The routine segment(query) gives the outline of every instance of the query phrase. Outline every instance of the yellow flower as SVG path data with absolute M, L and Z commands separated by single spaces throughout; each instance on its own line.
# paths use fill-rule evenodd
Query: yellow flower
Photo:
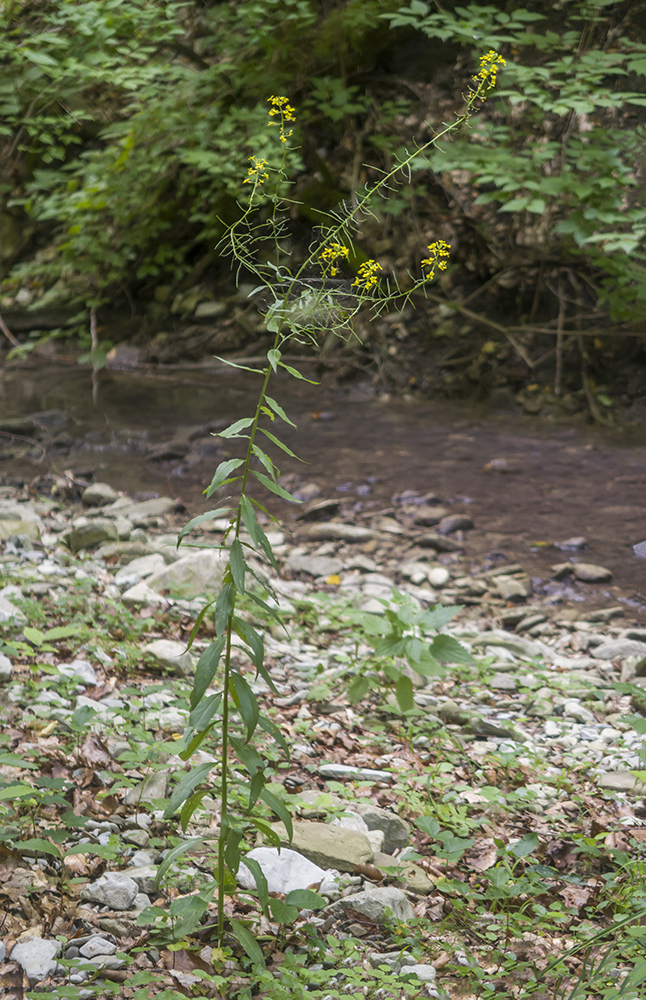
M 329 273 L 332 277 L 338 273 L 338 268 L 335 263 L 338 258 L 347 259 L 349 254 L 349 248 L 341 244 L 335 242 L 327 246 L 323 250 L 319 255 L 319 260 L 323 261 L 323 265 L 332 265 L 329 270 Z
M 248 157 L 252 165 L 248 170 L 248 175 L 242 183 L 248 183 L 263 184 L 265 180 L 269 179 L 269 175 L 266 169 L 268 165 L 267 160 L 254 156 Z
M 472 79 L 470 88 L 466 96 L 467 103 L 471 104 L 477 99 L 485 100 L 488 92 L 496 86 L 498 71 L 506 65 L 506 60 L 492 49 L 479 58 L 480 66 L 479 72 Z
M 429 257 L 421 261 L 422 267 L 427 267 L 431 270 L 424 276 L 429 280 L 434 277 L 436 267 L 441 270 L 446 270 L 447 266 L 447 259 L 450 255 L 451 245 L 441 239 L 428 245 Z
M 377 271 L 382 269 L 382 265 L 372 259 L 361 264 L 358 270 L 357 277 L 353 283 L 353 287 L 358 287 L 363 291 L 368 291 L 378 283 Z
M 271 106 L 269 113 L 270 117 L 275 116 L 280 116 L 280 122 L 269 121 L 269 125 L 277 125 L 280 130 L 279 138 L 282 143 L 286 143 L 288 138 L 292 135 L 293 130 L 286 131 L 285 126 L 285 122 L 296 122 L 295 110 L 289 103 L 289 99 L 284 96 L 277 96 L 273 95 L 268 98 L 268 102 Z

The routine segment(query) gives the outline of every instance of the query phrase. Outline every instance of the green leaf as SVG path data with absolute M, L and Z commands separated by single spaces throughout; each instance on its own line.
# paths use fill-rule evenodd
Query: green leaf
M 286 896 L 285 902 L 289 905 L 293 905 L 301 909 L 310 909 L 314 910 L 327 906 L 328 900 L 317 892 L 307 889 L 293 889 Z
M 269 905 L 272 916 L 275 922 L 281 925 L 286 924 L 291 924 L 298 916 L 298 908 L 295 906 L 290 906 L 281 900 L 276 898 L 270 898 Z
M 395 691 L 398 704 L 402 711 L 407 711 L 414 708 L 413 689 L 413 685 L 411 679 L 405 675 L 401 675 L 396 681 Z
M 33 645 L 39 647 L 45 640 L 45 634 L 36 628 L 27 626 L 23 629 L 23 633 L 26 639 Z
M 178 784 L 174 790 L 170 800 L 164 812 L 164 818 L 170 818 L 201 782 L 205 780 L 215 765 L 211 762 L 205 762 L 184 773 Z
M 415 825 L 424 833 L 435 839 L 440 830 L 440 824 L 438 820 L 429 816 L 420 816 L 415 821 Z
M 257 534 L 262 549 L 273 568 L 279 573 L 279 568 L 273 553 L 272 547 L 270 542 L 261 526 L 257 523 Z
M 190 701 L 191 711 L 195 708 L 202 698 L 211 683 L 216 672 L 225 643 L 225 637 L 221 636 L 205 648 L 197 662 Z
M 229 735 L 230 743 L 239 759 L 253 780 L 254 777 L 264 765 L 263 758 L 251 747 L 233 735 Z
M 236 633 L 245 643 L 249 648 L 250 657 L 257 669 L 261 669 L 264 658 L 264 643 L 262 638 L 256 631 L 247 621 L 236 616 L 233 620 L 233 627 Z
M 226 630 L 233 609 L 236 591 L 233 582 L 229 582 L 224 584 L 216 601 L 215 610 L 215 622 L 216 634 L 221 637 Z
M 68 625 L 66 626 L 58 626 L 47 630 L 44 635 L 45 640 L 50 641 L 54 641 L 65 638 L 78 635 L 82 625 Z
M 282 801 L 265 787 L 260 793 L 260 797 L 271 810 L 283 823 L 287 832 L 289 842 L 291 843 L 293 836 L 293 828 L 291 816 L 288 810 Z
M 188 798 L 180 811 L 180 821 L 183 833 L 185 833 L 190 819 L 202 800 L 208 793 L 210 789 L 201 789 Z
M 355 675 L 347 689 L 347 696 L 351 705 L 358 703 L 364 698 L 372 686 L 369 679 L 363 675 Z
M 242 861 L 254 877 L 259 902 L 264 915 L 269 916 L 268 902 L 269 898 L 267 881 L 262 869 L 257 861 L 247 856 L 243 856 Z
M 263 434 L 278 447 L 290 456 L 301 462 L 305 460 L 300 459 L 289 447 L 282 442 L 272 433 L 264 428 L 259 428 Z
M 189 729 L 185 732 L 183 742 L 187 748 L 178 753 L 181 759 L 185 761 L 189 760 L 194 753 L 206 738 L 214 727 L 214 723 L 199 732 L 193 735 L 193 730 Z M 221 695 L 218 699 L 221 700 Z
M 267 395 L 265 397 L 266 401 L 274 412 L 285 422 L 294 427 L 297 426 L 289 419 L 284 410 L 276 401 Z
M 284 752 L 289 761 L 291 755 L 289 747 L 278 726 L 261 713 L 258 723 L 259 728 L 273 737 L 276 742 Z M 266 678 L 275 693 L 277 693 L 270 679 Z
M 244 593 L 245 577 L 246 564 L 245 563 L 242 544 L 237 537 L 233 542 L 231 548 L 229 565 L 235 586 L 240 593 Z
M 155 886 L 158 887 L 166 874 L 177 859 L 179 857 L 187 851 L 193 848 L 196 844 L 201 843 L 208 838 L 202 837 L 194 837 L 182 842 L 171 850 L 164 858 L 157 872 L 155 879 Z
M 196 637 L 201 627 L 203 621 L 207 613 L 215 602 L 209 602 L 199 612 L 190 632 L 187 644 L 187 650 L 191 648 Z
M 277 367 L 280 362 L 281 354 L 280 350 L 276 349 L 268 350 L 267 358 L 274 372 L 277 372 Z
M 293 503 L 298 503 L 302 502 L 285 490 L 277 483 L 273 482 L 269 477 L 256 470 L 252 470 L 252 474 L 269 490 L 276 495 Z
M 251 933 L 240 921 L 231 919 L 230 923 L 233 933 L 247 955 L 255 966 L 265 968 L 265 960 L 262 952 L 257 942 Z
M 240 503 L 242 518 L 245 525 L 254 545 L 258 546 L 257 524 L 253 505 L 249 500 L 245 494 L 240 499 Z
M 235 458 L 224 461 L 217 467 L 212 480 L 208 488 L 204 491 L 204 495 L 208 498 L 221 486 L 229 482 L 233 481 L 230 477 L 231 473 L 244 464 L 244 459 Z
M 58 847 L 46 840 L 39 838 L 34 838 L 16 842 L 14 843 L 15 849 L 19 851 L 23 849 L 35 850 L 39 853 L 48 854 L 58 858 L 62 857 L 61 852 Z
M 217 692 L 201 700 L 192 711 L 189 717 L 189 727 L 201 733 L 216 715 L 222 700 L 222 692 Z
M 217 432 L 217 436 L 225 438 L 242 437 L 247 438 L 248 435 L 239 433 L 253 425 L 254 421 L 254 417 L 246 417 L 238 420 L 231 424 L 223 430 Z
M 254 455 L 261 463 L 273 480 L 276 480 L 280 474 L 280 472 L 277 468 L 272 460 L 255 442 L 252 447 L 252 451 Z
M 19 798 L 23 798 L 28 796 L 39 795 L 39 791 L 28 785 L 24 784 L 7 785 L 5 788 L 0 789 L 0 800 L 10 800 Z
M 290 373 L 294 378 L 308 382 L 310 384 L 316 385 L 320 384 L 317 381 L 308 379 L 303 375 L 296 369 L 289 365 L 281 361 L 279 365 Z
M 527 834 L 520 840 L 510 848 L 509 853 L 518 859 L 524 858 L 534 852 L 539 844 L 539 839 L 537 834 L 533 832 Z
M 436 631 L 452 620 L 463 608 L 463 606 L 448 606 L 444 607 L 438 607 L 421 613 L 416 620 L 418 625 L 426 631 Z
M 259 707 L 256 698 L 247 682 L 243 676 L 237 672 L 231 671 L 230 680 L 233 699 L 245 725 L 247 736 L 247 741 L 250 740 L 257 726 L 259 714 Z
M 452 636 L 441 634 L 435 637 L 430 645 L 429 651 L 433 658 L 441 662 L 452 663 L 470 664 L 475 662 L 474 658 L 468 650 Z
M 195 527 L 209 520 L 215 519 L 230 513 L 231 508 L 225 507 L 221 507 L 201 514 L 191 519 L 180 531 L 178 537 L 178 546 L 185 536 Z
M 226 365 L 237 369 L 251 372 L 257 374 L 263 375 L 264 373 L 263 369 L 258 369 L 243 365 L 235 362 L 229 359 L 223 358 L 218 356 L 214 356 L 216 360 L 217 360 Z

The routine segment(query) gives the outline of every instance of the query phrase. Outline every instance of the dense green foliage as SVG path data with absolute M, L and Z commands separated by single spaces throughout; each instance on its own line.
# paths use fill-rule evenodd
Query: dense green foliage
M 459 100 L 461 84 L 447 83 L 447 68 L 456 81 L 467 79 L 478 53 L 491 46 L 507 59 L 497 104 L 481 115 L 469 133 L 414 163 L 413 184 L 401 186 L 381 208 L 373 238 L 405 246 L 411 210 L 424 228 L 439 209 L 448 239 L 459 233 L 458 262 L 482 279 L 505 269 L 530 298 L 538 265 L 549 289 L 553 266 L 571 267 L 568 294 L 579 313 L 602 298 L 617 319 L 629 319 L 646 293 L 642 261 L 646 220 L 640 199 L 642 181 L 637 154 L 643 143 L 642 115 L 646 54 L 640 15 L 631 4 L 581 0 L 553 5 L 447 4 L 440 9 L 419 0 L 328 0 L 263 0 L 208 3 L 149 0 L 35 3 L 5 3 L 0 10 L 1 229 L 12 237 L 4 240 L 5 291 L 9 296 L 23 286 L 31 303 L 72 302 L 82 307 L 150 297 L 155 286 L 194 281 L 217 258 L 212 248 L 239 211 L 237 203 L 252 152 L 275 166 L 276 154 L 264 131 L 265 99 L 272 93 L 286 93 L 298 108 L 300 151 L 289 154 L 299 176 L 300 218 L 305 222 L 355 194 L 375 172 L 362 166 L 366 159 L 387 170 L 411 143 L 410 121 L 419 122 L 417 143 L 441 127 L 442 115 Z M 554 310 L 556 291 L 544 292 Z

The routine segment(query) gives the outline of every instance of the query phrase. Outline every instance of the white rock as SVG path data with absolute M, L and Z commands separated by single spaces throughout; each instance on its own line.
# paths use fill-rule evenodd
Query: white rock
M 172 640 L 160 639 L 146 644 L 142 649 L 143 653 L 152 656 L 160 666 L 170 669 L 178 675 L 187 676 L 191 673 L 194 665 L 194 659 L 190 652 L 186 652 L 186 644 Z
M 23 969 L 28 978 L 31 985 L 42 981 L 56 969 L 55 957 L 60 949 L 60 943 L 54 940 L 33 937 L 22 940 L 13 947 L 11 954 L 11 959 L 19 964 Z
M 79 949 L 82 956 L 89 959 L 99 955 L 111 955 L 116 953 L 117 947 L 114 943 L 99 935 L 93 936 L 83 945 Z
M 343 898 L 334 906 L 355 910 L 377 923 L 383 924 L 391 920 L 399 920 L 406 921 L 414 918 L 414 913 L 409 901 L 403 892 L 393 887 L 369 887 L 358 893 Z
M 121 600 L 126 607 L 139 607 L 156 605 L 166 603 L 166 599 L 161 594 L 154 591 L 143 581 L 131 587 L 121 595 Z
M 303 889 L 319 883 L 328 883 L 332 880 L 336 886 L 336 880 L 327 872 L 295 851 L 283 847 L 280 851 L 276 848 L 260 847 L 252 850 L 245 856 L 257 862 L 266 877 L 269 891 L 287 893 L 294 889 Z M 241 862 L 237 874 L 237 879 L 240 885 L 248 889 L 256 889 L 255 880 L 248 866 Z
M 166 564 L 163 557 L 160 553 L 154 553 L 136 558 L 120 569 L 115 575 L 115 583 L 120 586 L 129 580 L 132 576 L 136 576 L 140 579 L 144 579 L 164 569 Z
M 13 668 L 11 661 L 4 654 L 0 654 L 0 681 L 4 681 L 9 680 L 12 674 Z
M 199 596 L 207 592 L 217 593 L 221 586 L 225 570 L 228 564 L 228 554 L 215 550 L 206 549 L 190 554 L 154 573 L 148 579 L 148 586 L 158 593 L 170 593 L 173 597 L 190 598 Z M 125 594 L 121 600 L 125 600 Z
M 0 596 L 0 622 L 7 622 L 12 619 L 21 620 L 26 620 L 24 613 L 13 604 L 6 597 Z
M 92 686 L 97 685 L 97 677 L 93 667 L 88 661 L 80 659 L 76 659 L 69 663 L 58 664 L 58 670 L 63 676 L 77 678 L 85 684 Z
M 81 892 L 81 898 L 107 906 L 114 910 L 121 911 L 128 910 L 136 897 L 139 890 L 136 882 L 125 873 L 109 872 L 102 876 L 96 881 L 84 887 Z

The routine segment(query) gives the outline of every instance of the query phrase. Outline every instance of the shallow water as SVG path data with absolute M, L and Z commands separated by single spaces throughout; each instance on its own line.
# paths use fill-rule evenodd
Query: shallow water
M 574 558 L 606 566 L 613 571 L 612 586 L 573 585 L 570 596 L 600 606 L 625 601 L 639 619 L 646 615 L 646 559 L 637 558 L 631 547 L 646 540 L 646 426 L 610 431 L 554 423 L 518 414 L 485 412 L 480 406 L 414 398 L 406 400 L 376 396 L 367 386 L 334 391 L 281 377 L 271 391 L 299 428 L 284 428 L 282 437 L 293 450 L 307 458 L 309 465 L 301 465 L 281 453 L 279 465 L 297 484 L 316 483 L 324 496 L 339 496 L 353 502 L 357 515 L 392 508 L 392 496 L 406 490 L 428 493 L 471 515 L 477 527 L 466 535 L 466 553 L 477 569 L 484 555 L 496 551 L 521 564 L 536 578 L 548 580 L 551 565 L 569 560 L 571 554 L 551 546 L 574 536 L 586 536 L 589 546 Z M 93 387 L 91 372 L 76 365 L 34 363 L 8 368 L 0 375 L 0 419 L 43 411 L 64 410 L 69 417 L 62 451 L 50 446 L 37 454 L 25 445 L 22 457 L 4 458 L 0 470 L 6 481 L 29 481 L 68 469 L 88 473 L 132 494 L 151 491 L 179 497 L 192 515 L 206 508 L 202 493 L 219 459 L 216 455 L 151 463 L 144 454 L 154 444 L 172 438 L 178 430 L 217 421 L 224 423 L 252 413 L 260 377 L 228 369 L 105 371 L 97 374 Z M 289 521 L 295 509 L 272 498 L 272 510 Z M 5 456 L 17 442 L 3 435 Z

